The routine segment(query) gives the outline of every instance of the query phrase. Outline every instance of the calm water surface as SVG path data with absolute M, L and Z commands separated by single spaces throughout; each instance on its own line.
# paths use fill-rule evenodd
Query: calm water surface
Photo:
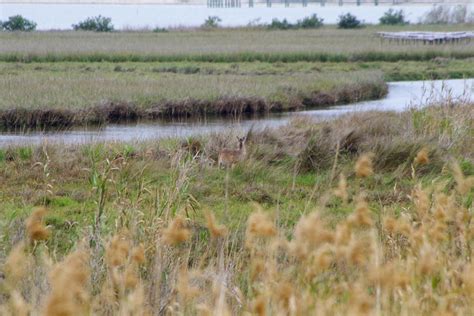
M 40 144 L 44 142 L 68 144 L 109 141 L 135 141 L 175 137 L 184 137 L 199 134 L 204 134 L 222 131 L 228 129 L 247 130 L 251 127 L 258 130 L 269 127 L 277 127 L 283 125 L 296 116 L 308 116 L 318 120 L 328 120 L 346 114 L 377 110 L 384 111 L 403 111 L 413 107 L 419 107 L 426 106 L 431 101 L 443 99 L 448 96 L 454 98 L 474 101 L 474 79 L 466 80 L 429 81 L 395 82 L 389 83 L 389 93 L 384 99 L 337 106 L 327 108 L 288 113 L 272 114 L 265 117 L 250 119 L 241 119 L 237 120 L 217 118 L 189 121 L 148 122 L 142 123 L 109 125 L 102 129 L 76 129 L 58 132 L 39 132 L 27 133 L 23 132 L 4 134 L 0 134 L 0 147 L 15 145 Z

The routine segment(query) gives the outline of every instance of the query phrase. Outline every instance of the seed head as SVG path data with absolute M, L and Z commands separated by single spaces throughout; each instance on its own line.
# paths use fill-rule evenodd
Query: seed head
M 259 316 L 263 316 L 267 315 L 267 299 L 263 294 L 259 295 L 253 300 L 252 307 L 253 313 Z
M 357 200 L 356 208 L 354 212 L 349 218 L 349 223 L 353 224 L 354 225 L 363 227 L 364 226 L 372 226 L 373 222 L 370 215 L 370 211 L 368 205 L 363 196 L 359 196 Z
M 86 288 L 90 274 L 88 266 L 88 255 L 83 251 L 78 250 L 69 255 L 60 263 L 54 268 L 50 274 L 50 278 L 52 290 L 47 300 L 45 311 L 45 315 L 54 316 L 62 316 L 87 314 L 89 306 L 89 296 Z
M 249 237 L 271 237 L 276 235 L 277 231 L 273 222 L 269 217 L 268 214 L 264 213 L 262 210 L 258 210 L 258 211 L 251 214 L 248 220 L 247 230 L 246 235 Z
M 212 237 L 215 238 L 224 237 L 226 236 L 228 232 L 227 228 L 223 225 L 219 225 L 216 221 L 214 214 L 208 211 L 205 214 L 207 225 L 207 227 L 210 232 Z
M 145 261 L 145 253 L 143 244 L 141 244 L 132 249 L 132 251 L 131 258 L 134 263 L 139 264 L 143 264 Z
M 25 246 L 23 242 L 21 242 L 13 248 L 6 259 L 4 266 L 4 271 L 6 275 L 7 280 L 12 286 L 22 279 L 26 274 L 29 263 L 29 258 L 25 252 Z
M 30 306 L 26 303 L 23 297 L 18 291 L 14 290 L 13 290 L 10 295 L 11 295 L 10 302 L 12 315 L 19 316 L 26 316 L 30 315 L 31 310 Z
M 346 204 L 348 200 L 347 183 L 345 176 L 341 173 L 339 177 L 338 187 L 334 190 L 334 195 L 337 197 L 341 198 L 344 204 Z
M 474 186 L 474 176 L 465 177 L 458 163 L 452 163 L 451 168 L 452 166 L 453 174 L 454 178 L 457 184 L 456 190 L 462 195 L 467 194 Z
M 163 230 L 163 239 L 165 243 L 172 245 L 176 245 L 182 243 L 186 241 L 190 238 L 191 234 L 190 230 L 186 228 L 185 220 L 182 216 L 178 215 L 174 219 L 168 226 L 168 227 Z
M 196 287 L 191 285 L 189 279 L 189 274 L 187 269 L 183 267 L 180 271 L 177 282 L 177 290 L 184 302 L 188 302 L 198 296 L 200 292 L 199 288 Z
M 373 173 L 373 167 L 372 160 L 373 154 L 368 153 L 370 154 L 364 154 L 359 157 L 355 165 L 355 168 L 356 176 L 362 178 L 368 177 L 372 175 Z
M 30 241 L 39 241 L 48 239 L 50 235 L 50 231 L 45 227 L 44 222 L 44 218 L 47 212 L 46 208 L 40 207 L 41 208 L 36 208 L 30 216 L 26 221 L 26 230 Z
M 294 239 L 291 243 L 291 248 L 296 256 L 303 258 L 310 252 L 316 248 L 326 243 L 333 243 L 335 239 L 334 233 L 326 228 L 323 222 L 320 218 L 318 212 L 313 212 L 308 215 L 302 216 L 295 227 L 294 235 Z
M 127 262 L 130 249 L 130 242 L 126 233 L 123 232 L 113 236 L 106 249 L 106 260 L 110 268 L 122 266 Z
M 125 270 L 124 275 L 124 285 L 125 289 L 135 289 L 137 286 L 139 282 L 139 277 L 137 276 L 137 272 L 134 266 L 135 265 L 128 265 Z
M 429 151 L 427 147 L 423 147 L 417 154 L 414 160 L 415 163 L 420 165 L 424 165 L 429 163 Z

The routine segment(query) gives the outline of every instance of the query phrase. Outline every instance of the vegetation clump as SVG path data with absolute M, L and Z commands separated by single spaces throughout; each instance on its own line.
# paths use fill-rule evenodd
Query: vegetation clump
M 361 21 L 355 16 L 349 13 L 347 13 L 347 14 L 339 16 L 339 19 L 337 24 L 339 29 L 354 29 L 363 27 L 363 25 Z
M 216 16 L 209 16 L 204 22 L 201 27 L 204 28 L 217 28 L 219 27 L 219 23 L 223 20 L 220 17 Z
M 72 25 L 73 29 L 77 31 L 80 30 L 84 31 L 105 32 L 111 32 L 115 29 L 111 23 L 111 18 L 100 16 L 93 17 L 89 17 L 83 21 L 82 21 L 77 24 Z
M 383 25 L 404 25 L 409 23 L 406 19 L 405 14 L 403 10 L 399 10 L 397 11 L 391 8 L 389 10 L 385 12 L 383 16 L 379 19 L 380 24 Z
M 0 21 L 0 32 L 1 30 L 8 31 L 18 31 L 25 32 L 34 31 L 36 28 L 37 24 L 33 21 L 27 19 L 20 15 L 16 15 L 14 16 L 10 16 L 8 20 L 6 21 Z
M 318 17 L 316 13 L 312 15 L 299 20 L 294 24 L 290 23 L 287 19 L 279 20 L 275 18 L 267 28 L 271 29 L 277 29 L 281 30 L 296 29 L 314 29 L 322 27 L 325 24 L 323 23 L 324 19 Z
M 159 27 L 155 27 L 153 30 L 154 33 L 167 33 L 168 31 L 168 29 L 166 28 Z

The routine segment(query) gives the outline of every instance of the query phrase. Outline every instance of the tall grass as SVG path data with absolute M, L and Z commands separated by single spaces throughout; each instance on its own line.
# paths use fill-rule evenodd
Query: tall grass
M 40 126 L 53 127 L 130 120 L 142 118 L 150 119 L 162 117 L 218 115 L 239 115 L 247 113 L 259 113 L 287 111 L 380 98 L 386 94 L 387 88 L 379 71 L 360 71 L 349 73 L 295 73 L 287 76 L 275 75 L 254 75 L 222 74 L 218 75 L 196 74 L 183 74 L 152 72 L 145 74 L 140 71 L 92 71 L 82 68 L 71 71 L 42 71 L 40 66 L 39 70 L 17 72 L 14 68 L 0 80 L 0 90 L 6 96 L 0 102 L 0 125 L 7 127 L 31 127 Z
M 437 57 L 469 58 L 473 56 L 473 43 L 460 45 L 442 45 L 434 47 L 420 44 L 404 45 L 393 43 L 381 43 L 375 35 L 377 31 L 392 31 L 405 30 L 406 26 L 376 26 L 358 30 L 338 30 L 328 26 L 317 30 L 275 31 L 258 29 L 216 30 L 211 32 L 195 31 L 173 31 L 166 33 L 141 32 L 102 34 L 74 32 L 41 32 L 17 36 L 13 34 L 0 34 L 0 40 L 5 43 L 0 49 L 0 60 L 7 62 L 46 62 L 69 61 L 95 62 L 104 61 L 117 62 L 186 61 L 229 62 L 258 61 L 275 62 L 318 61 L 330 61 L 337 62 L 354 60 L 371 61 L 425 60 Z M 464 25 L 448 26 L 418 26 L 411 26 L 410 30 L 452 31 L 465 29 Z
M 4 278 L 1 284 L 0 309 L 4 315 L 40 315 L 114 314 L 141 315 L 162 313 L 175 314 L 305 314 L 416 314 L 441 313 L 468 314 L 472 310 L 473 270 L 470 255 L 473 240 L 472 217 L 474 186 L 474 154 L 472 150 L 473 106 L 442 102 L 436 106 L 399 114 L 376 113 L 346 116 L 330 123 L 320 123 L 299 119 L 280 129 L 249 133 L 249 157 L 231 170 L 221 170 L 205 162 L 224 144 L 231 147 L 236 135 L 215 135 L 193 140 L 195 150 L 174 140 L 143 144 L 100 144 L 66 148 L 45 144 L 23 160 L 18 158 L 18 149 L 10 148 L 11 159 L 0 163 L 3 217 L 1 259 Z M 303 160 L 316 160 L 304 149 L 316 142 L 328 141 L 328 146 L 319 148 L 331 152 L 328 166 L 303 171 L 296 168 Z M 92 229 L 98 192 L 92 175 L 109 172 L 106 178 L 102 220 L 98 236 Z M 37 197 L 45 194 L 36 189 L 46 161 L 51 193 L 47 203 Z M 34 204 L 48 206 L 30 211 Z M 350 131 L 359 136 L 347 139 Z

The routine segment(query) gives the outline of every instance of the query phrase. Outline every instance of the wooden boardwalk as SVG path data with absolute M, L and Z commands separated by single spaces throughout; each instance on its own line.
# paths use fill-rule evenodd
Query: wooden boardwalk
M 390 41 L 391 42 L 393 41 L 401 43 L 407 43 L 420 42 L 426 44 L 434 44 L 457 43 L 469 43 L 474 37 L 474 32 L 470 31 L 466 31 L 464 32 L 378 32 L 377 34 L 381 39 Z

